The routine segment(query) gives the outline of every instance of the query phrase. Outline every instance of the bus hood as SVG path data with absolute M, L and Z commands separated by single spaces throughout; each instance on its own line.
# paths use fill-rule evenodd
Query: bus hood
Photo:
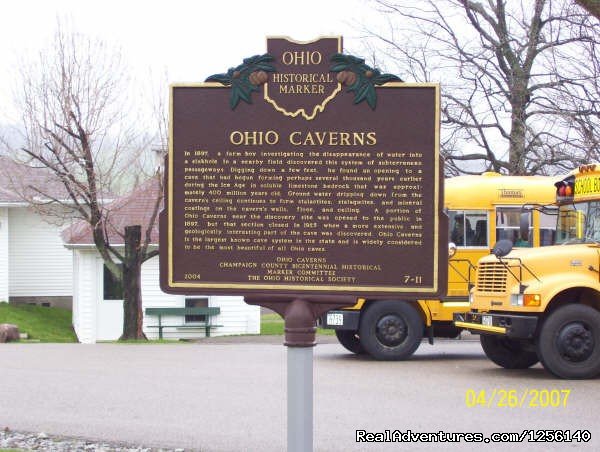
M 589 277 L 592 272 L 596 280 L 598 279 L 600 248 L 599 244 L 575 244 L 550 246 L 535 248 L 521 248 L 512 250 L 508 255 L 500 259 L 493 255 L 486 256 L 479 261 L 479 269 L 483 270 L 487 264 L 496 266 L 500 263 L 506 264 L 512 271 L 507 275 L 511 281 L 507 281 L 507 287 L 521 283 L 527 284 L 541 282 L 546 278 L 558 274 L 564 275 L 569 278 L 577 276 L 579 280 L 581 276 Z M 512 275 L 520 276 L 521 281 L 517 281 Z

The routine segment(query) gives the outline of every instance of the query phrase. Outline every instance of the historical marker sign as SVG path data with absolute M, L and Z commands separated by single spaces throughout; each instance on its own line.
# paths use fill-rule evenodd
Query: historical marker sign
M 302 44 L 285 38 L 268 38 L 267 54 L 251 57 L 227 73 L 213 75 L 208 83 L 171 86 L 171 133 L 165 189 L 165 208 L 161 217 L 161 283 L 164 291 L 177 293 L 280 294 L 300 294 L 306 299 L 326 295 L 351 295 L 389 298 L 410 294 L 435 295 L 443 284 L 439 280 L 446 262 L 447 229 L 442 211 L 441 165 L 439 155 L 439 86 L 435 84 L 410 84 L 366 66 L 362 60 L 342 53 L 341 38 L 335 37 Z

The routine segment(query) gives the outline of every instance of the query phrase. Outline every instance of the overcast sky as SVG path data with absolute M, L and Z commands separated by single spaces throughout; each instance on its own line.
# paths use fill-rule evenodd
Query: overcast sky
M 95 1 L 73 0 L 10 0 L 2 3 L 2 19 L 0 29 L 0 100 L 0 122 L 8 113 L 7 107 L 15 81 L 15 67 L 18 57 L 41 48 L 52 36 L 58 19 L 70 21 L 76 30 L 102 39 L 112 45 L 120 46 L 125 60 L 136 77 L 147 77 L 151 70 L 157 76 L 167 71 L 170 82 L 198 82 L 215 73 L 224 72 L 230 67 L 239 64 L 243 58 L 266 52 L 266 37 L 284 35 L 299 40 L 308 40 L 327 35 L 343 35 L 346 50 L 357 47 L 358 24 L 375 15 L 367 0 L 253 0 L 220 2 L 216 1 L 158 0 L 109 0 Z

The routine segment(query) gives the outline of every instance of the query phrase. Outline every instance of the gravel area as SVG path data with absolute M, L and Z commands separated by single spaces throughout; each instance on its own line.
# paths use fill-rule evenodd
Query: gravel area
M 184 449 L 158 449 L 120 443 L 96 442 L 80 438 L 72 438 L 52 436 L 42 433 L 19 432 L 4 428 L 0 433 L 0 449 L 15 449 L 25 451 L 79 452 L 146 452 L 184 452 Z

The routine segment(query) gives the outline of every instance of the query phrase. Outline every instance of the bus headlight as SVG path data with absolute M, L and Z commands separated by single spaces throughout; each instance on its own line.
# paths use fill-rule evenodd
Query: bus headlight
M 538 294 L 511 294 L 511 306 L 524 306 L 537 307 L 541 305 L 541 296 Z
M 523 301 L 524 295 L 520 293 L 518 294 L 511 294 L 510 299 L 511 305 L 514 306 L 523 306 Z

